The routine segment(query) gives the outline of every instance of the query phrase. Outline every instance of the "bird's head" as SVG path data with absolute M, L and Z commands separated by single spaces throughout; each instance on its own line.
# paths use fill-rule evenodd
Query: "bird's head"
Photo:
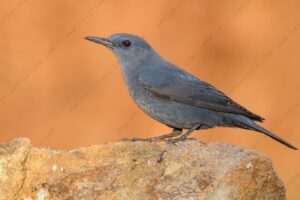
M 112 50 L 113 52 L 122 63 L 122 61 L 135 60 L 139 60 L 144 58 L 150 54 L 154 52 L 148 43 L 142 38 L 134 35 L 122 33 L 117 33 L 119 34 L 114 34 L 106 38 L 100 37 L 88 36 L 84 38 L 88 40 L 105 46 Z

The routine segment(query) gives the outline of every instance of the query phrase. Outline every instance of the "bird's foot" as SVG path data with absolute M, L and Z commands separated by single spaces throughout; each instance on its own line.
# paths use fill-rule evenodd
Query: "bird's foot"
M 174 144 L 181 141 L 192 140 L 197 140 L 194 138 L 181 137 L 175 138 L 165 138 L 157 137 L 154 137 L 150 138 L 123 138 L 117 141 L 120 142 L 135 142 L 139 141 L 150 142 L 164 142 Z
M 144 139 L 142 138 L 122 138 L 117 141 L 119 142 L 128 142 L 141 141 Z
M 178 142 L 189 140 L 196 140 L 196 138 L 183 138 L 179 137 L 174 139 L 173 138 L 167 139 L 166 142 L 172 144 L 176 144 Z
M 196 138 L 188 138 L 189 135 L 194 131 L 201 127 L 201 124 L 197 124 L 194 126 L 185 133 L 183 134 L 179 137 L 175 138 L 176 139 L 171 138 L 167 140 L 168 143 L 172 143 L 174 144 L 180 141 L 184 141 L 188 139 L 196 140 L 194 139 Z
M 161 142 L 166 140 L 166 139 L 158 137 L 154 137 L 150 138 L 123 138 L 117 141 L 122 142 L 128 142 L 126 141 L 135 142 L 139 141 L 150 142 Z
M 175 137 L 181 134 L 182 133 L 182 129 L 173 129 L 173 132 L 171 133 L 158 136 L 149 138 L 124 138 L 118 141 L 124 142 L 125 141 L 129 141 L 133 142 L 138 141 L 155 142 L 167 142 L 167 139 Z

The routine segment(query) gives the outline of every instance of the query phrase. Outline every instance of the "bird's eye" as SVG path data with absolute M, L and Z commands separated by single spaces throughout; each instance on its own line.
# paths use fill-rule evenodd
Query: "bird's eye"
M 129 40 L 125 40 L 121 43 L 125 46 L 123 47 L 130 47 L 131 43 Z

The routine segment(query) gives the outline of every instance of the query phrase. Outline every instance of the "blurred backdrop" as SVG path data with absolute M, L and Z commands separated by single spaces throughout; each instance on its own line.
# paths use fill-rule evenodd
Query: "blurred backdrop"
M 242 105 L 267 119 L 262 125 L 300 148 L 300 137 L 299 133 L 300 121 L 299 65 L 300 61 L 300 2 L 295 0 L 286 1 L 280 0 L 271 1 L 237 0 L 212 1 L 208 0 L 175 0 L 157 1 L 120 0 L 58 1 L 16 0 L 8 1 L 0 0 L 0 142 L 7 142 L 17 137 L 29 137 L 34 145 L 61 149 L 103 143 L 113 142 L 124 137 L 150 137 L 171 131 L 167 127 L 153 120 L 140 111 L 131 99 L 124 84 L 116 58 L 108 49 L 84 40 L 86 35 L 105 36 L 120 32 L 133 33 L 144 37 L 162 56 L 204 80 L 216 86 Z M 289 199 L 300 199 L 300 154 L 258 133 L 239 129 L 216 128 L 211 130 L 197 131 L 192 135 L 206 142 L 217 141 L 234 144 L 259 151 L 271 157 L 277 171 L 287 187 Z

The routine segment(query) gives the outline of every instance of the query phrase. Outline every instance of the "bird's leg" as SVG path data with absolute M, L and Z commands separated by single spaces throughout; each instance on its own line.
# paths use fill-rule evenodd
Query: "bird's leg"
M 172 133 L 168 134 L 165 134 L 160 136 L 148 138 L 137 138 L 127 139 L 127 138 L 120 140 L 123 141 L 141 141 L 156 142 L 165 141 L 166 139 L 178 136 L 181 134 L 182 134 L 182 129 L 180 129 L 174 128 Z
M 194 131 L 200 128 L 201 126 L 201 124 L 198 124 L 194 126 L 185 133 L 183 134 L 179 137 L 175 139 L 171 139 L 173 138 L 166 140 L 171 143 L 175 143 L 179 141 L 183 141 L 186 140 L 189 135 Z

